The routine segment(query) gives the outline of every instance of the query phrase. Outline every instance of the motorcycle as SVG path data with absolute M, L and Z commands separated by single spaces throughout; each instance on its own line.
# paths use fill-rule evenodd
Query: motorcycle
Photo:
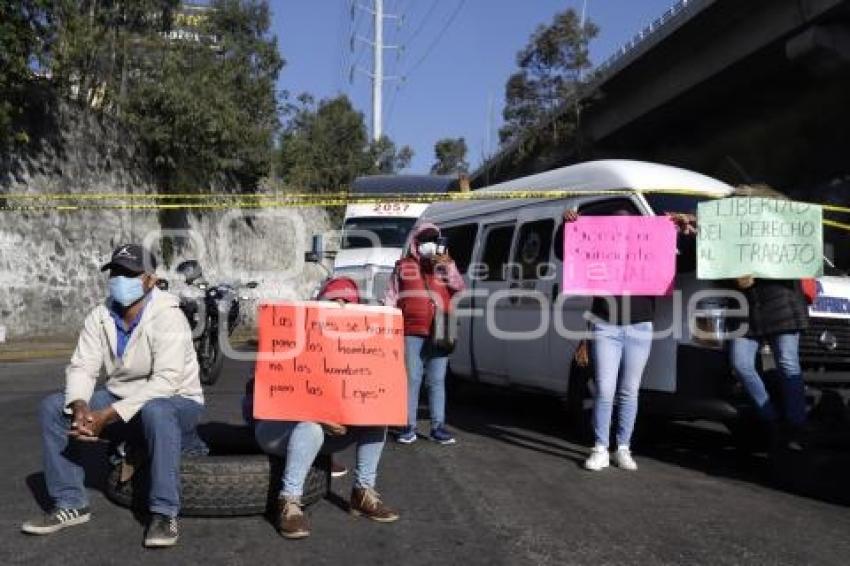
M 209 285 L 204 279 L 200 264 L 195 260 L 187 260 L 177 265 L 176 272 L 182 275 L 187 285 L 187 289 L 179 294 L 181 310 L 186 317 L 192 330 L 193 341 L 200 369 L 200 382 L 205 385 L 214 385 L 221 375 L 224 359 L 218 333 L 225 331 L 229 337 L 238 324 L 240 309 L 240 299 L 239 288 L 230 284 Z M 251 281 L 243 286 L 249 289 L 257 288 L 257 282 Z M 163 282 L 167 290 L 167 282 Z

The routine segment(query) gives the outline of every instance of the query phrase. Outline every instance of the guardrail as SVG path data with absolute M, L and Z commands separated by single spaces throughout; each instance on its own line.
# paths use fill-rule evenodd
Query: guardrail
M 636 34 L 631 39 L 621 46 L 602 63 L 596 68 L 597 78 L 594 82 L 598 82 L 604 77 L 609 76 L 624 66 L 631 56 L 655 39 L 660 37 L 672 31 L 710 3 L 712 1 L 698 0 L 679 0 L 651 23 Z
M 660 40 L 717 0 L 679 0 L 646 27 L 621 46 L 601 64 L 592 70 L 594 76 L 581 86 L 582 98 L 596 91 L 600 85 L 636 58 L 652 44 Z M 521 143 L 522 138 L 511 143 L 486 160 L 472 176 L 476 177 L 513 150 Z M 576 103 L 573 98 L 564 101 L 542 119 L 539 126 L 548 124 Z

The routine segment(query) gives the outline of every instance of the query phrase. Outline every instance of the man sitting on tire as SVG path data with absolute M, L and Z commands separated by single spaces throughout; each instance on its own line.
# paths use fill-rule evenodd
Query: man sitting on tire
M 333 453 L 356 443 L 356 464 L 353 487 L 348 510 L 352 515 L 365 517 L 378 522 L 394 522 L 400 517 L 397 513 L 384 505 L 375 488 L 378 466 L 385 442 L 387 426 L 353 426 L 347 427 L 333 423 L 278 421 L 263 420 L 252 421 L 253 379 L 246 388 L 246 395 L 243 409 L 246 420 L 254 422 L 256 440 L 264 452 L 285 458 L 285 464 L 276 517 L 276 527 L 282 537 L 292 539 L 306 538 L 310 533 L 308 524 L 302 509 L 301 498 L 304 486 L 310 467 L 320 451 Z M 344 303 L 359 303 L 359 295 L 356 283 L 349 278 L 339 277 L 328 281 L 319 293 L 319 300 L 334 300 Z
M 75 457 L 72 441 L 95 442 L 102 438 L 126 438 L 133 433 L 141 433 L 150 459 L 150 489 L 148 501 L 151 516 L 143 543 L 148 547 L 174 546 L 179 536 L 177 520 L 180 504 L 179 469 L 182 449 L 193 448 L 198 441 L 196 426 L 203 411 L 203 394 L 199 379 L 199 370 L 188 324 L 174 296 L 155 288 L 155 258 L 140 245 L 129 244 L 117 248 L 101 271 L 109 270 L 109 296 L 105 304 L 95 307 L 85 320 L 76 349 L 66 370 L 66 390 L 49 396 L 40 405 L 45 481 L 54 508 L 42 517 L 22 524 L 23 533 L 44 535 L 87 522 L 91 518 L 84 482 L 84 471 Z M 96 387 L 101 368 L 106 370 L 105 386 Z

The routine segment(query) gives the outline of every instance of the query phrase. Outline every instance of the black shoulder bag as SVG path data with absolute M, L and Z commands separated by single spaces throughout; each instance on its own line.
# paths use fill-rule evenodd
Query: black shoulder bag
M 453 315 L 439 305 L 435 300 L 425 276 L 420 267 L 420 275 L 429 298 L 429 300 L 434 309 L 434 316 L 431 323 L 429 339 L 433 349 L 447 356 L 454 351 L 456 344 L 456 337 L 452 330 Z

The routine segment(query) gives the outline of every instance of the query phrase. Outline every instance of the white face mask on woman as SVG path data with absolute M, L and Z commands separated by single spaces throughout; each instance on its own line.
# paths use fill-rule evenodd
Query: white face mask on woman
M 419 244 L 418 248 L 418 252 L 421 257 L 426 258 L 430 258 L 436 255 L 437 250 L 437 246 L 436 242 L 425 242 Z

